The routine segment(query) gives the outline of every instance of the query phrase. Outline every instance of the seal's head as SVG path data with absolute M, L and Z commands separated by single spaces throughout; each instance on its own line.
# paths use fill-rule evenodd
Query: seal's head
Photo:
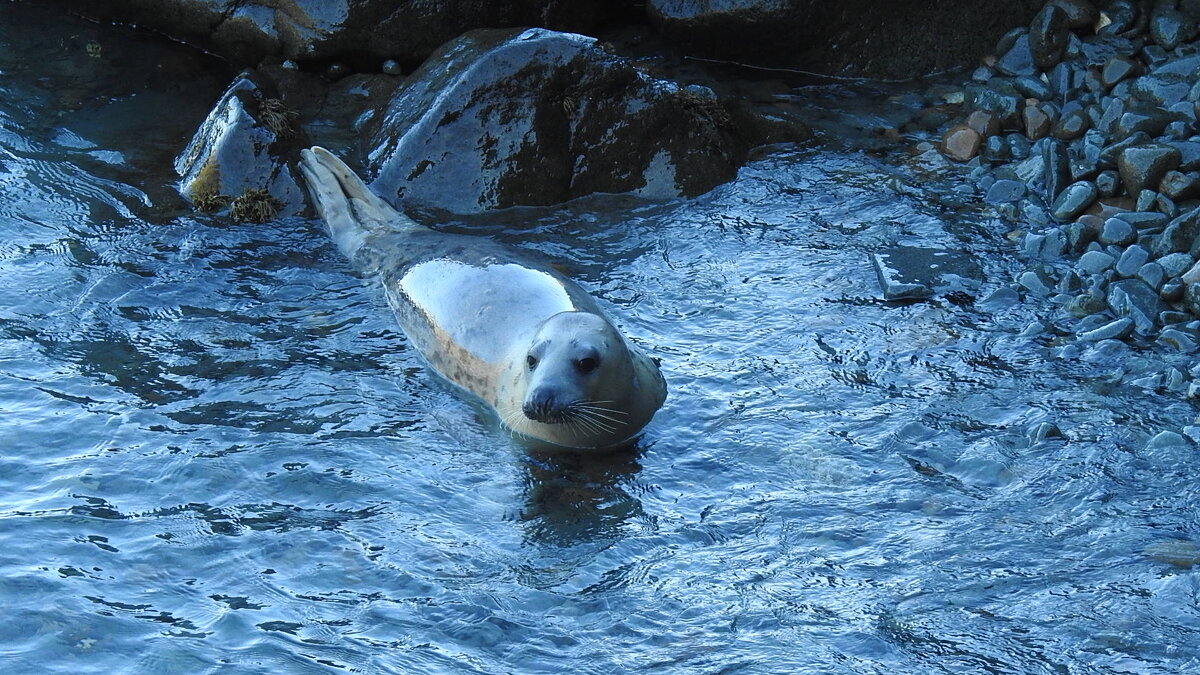
M 561 445 L 580 448 L 609 448 L 634 435 L 649 419 L 665 397 L 661 376 L 651 363 L 650 384 L 642 382 L 649 376 L 640 372 L 646 368 L 639 360 L 650 361 L 632 351 L 618 331 L 603 317 L 589 312 L 569 311 L 553 315 L 540 325 L 531 340 L 522 367 L 520 412 L 505 419 L 515 431 Z

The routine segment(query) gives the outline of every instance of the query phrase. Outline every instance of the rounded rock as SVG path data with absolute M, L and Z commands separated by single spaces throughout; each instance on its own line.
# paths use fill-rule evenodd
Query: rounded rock
M 1165 174 L 1179 165 L 1181 158 L 1180 150 L 1170 145 L 1154 143 L 1123 148 L 1117 158 L 1117 167 L 1128 192 L 1135 195 L 1140 193 L 1143 189 L 1155 189 Z
M 1125 246 L 1133 242 L 1136 238 L 1136 232 L 1131 224 L 1124 220 L 1115 217 L 1110 218 L 1105 221 L 1099 236 L 1099 241 L 1104 244 L 1110 244 L 1120 246 Z
M 965 162 L 973 158 L 977 155 L 982 142 L 982 138 L 979 132 L 964 124 L 954 126 L 947 130 L 942 139 L 940 149 L 945 156 L 954 161 Z
M 1064 9 L 1052 3 L 1047 3 L 1037 14 L 1030 25 L 1029 46 L 1035 64 L 1039 70 L 1048 70 L 1062 60 L 1068 43 L 1070 20 Z
M 1189 41 L 1197 36 L 1197 23 L 1185 15 L 1168 7 L 1156 8 L 1151 17 L 1149 29 L 1152 39 L 1165 50 L 1173 50 L 1181 44 Z
M 1097 190 L 1095 185 L 1087 181 L 1080 181 L 1067 186 L 1054 201 L 1051 210 L 1052 216 L 1061 221 L 1071 220 L 1078 216 L 1091 205 L 1097 196 Z

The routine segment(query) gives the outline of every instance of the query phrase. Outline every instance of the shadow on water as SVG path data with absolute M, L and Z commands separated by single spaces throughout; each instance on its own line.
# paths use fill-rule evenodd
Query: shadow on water
M 608 542 L 620 537 L 629 521 L 644 515 L 640 501 L 629 493 L 641 468 L 639 461 L 643 450 L 639 443 L 627 448 L 606 454 L 593 454 L 529 451 L 523 459 L 524 473 L 525 506 L 520 515 L 528 540 L 532 543 L 562 547 Z

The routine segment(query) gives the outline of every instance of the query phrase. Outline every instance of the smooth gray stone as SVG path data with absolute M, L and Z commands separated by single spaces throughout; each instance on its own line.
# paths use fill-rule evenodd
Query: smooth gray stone
M 1173 328 L 1164 328 L 1160 333 L 1156 342 L 1169 347 L 1183 353 L 1193 353 L 1198 349 L 1197 336 L 1193 333 Z
M 1174 278 L 1180 276 L 1191 268 L 1196 262 L 1194 258 L 1189 254 L 1180 252 L 1181 253 L 1174 253 L 1158 258 L 1156 262 L 1162 267 L 1167 278 Z
M 1099 237 L 1099 241 L 1104 244 L 1111 244 L 1121 246 L 1125 246 L 1131 244 L 1136 238 L 1136 232 L 1133 226 L 1127 221 L 1115 217 L 1107 219 L 1101 229 Z
M 1026 185 L 1022 182 L 1014 180 L 997 180 L 987 189 L 987 193 L 985 197 L 986 202 L 993 204 L 1008 202 L 1014 202 L 1024 197 L 1027 190 Z
M 1140 334 L 1147 335 L 1155 328 L 1159 314 L 1167 308 L 1157 293 L 1139 279 L 1125 279 L 1111 284 L 1108 290 L 1107 299 L 1109 306 L 1116 315 L 1132 319 L 1136 331 Z
M 1075 267 L 1080 274 L 1087 275 L 1092 275 L 1099 274 L 1110 268 L 1115 264 L 1116 260 L 1113 256 L 1101 251 L 1088 251 L 1081 256 Z
M 1123 339 L 1127 337 L 1132 333 L 1134 326 L 1133 321 L 1127 318 L 1122 318 L 1105 324 L 1098 328 L 1086 331 L 1078 335 L 1078 339 L 1082 341 L 1093 342 L 1097 342 L 1108 339 Z
M 1149 252 L 1142 247 L 1136 244 L 1130 246 L 1120 255 L 1115 266 L 1118 275 L 1125 277 L 1133 277 L 1137 272 L 1149 259 Z
M 1183 436 L 1175 432 L 1169 431 L 1162 431 L 1149 440 L 1145 448 L 1147 450 L 1161 450 L 1171 448 L 1176 448 L 1181 446 L 1190 447 L 1191 443 Z
M 1136 276 L 1157 292 L 1162 286 L 1168 277 L 1163 270 L 1162 266 L 1155 262 L 1148 262 L 1141 266 L 1137 272 Z
M 904 246 L 895 246 L 871 255 L 885 299 L 892 300 L 929 298 L 936 290 L 952 287 L 961 279 L 978 280 L 982 279 L 982 270 L 972 257 L 961 252 L 938 249 Z
M 1055 218 L 1062 221 L 1071 220 L 1080 214 L 1095 201 L 1098 193 L 1095 185 L 1088 181 L 1079 181 L 1068 186 L 1060 193 L 1054 201 L 1051 208 L 1051 215 Z

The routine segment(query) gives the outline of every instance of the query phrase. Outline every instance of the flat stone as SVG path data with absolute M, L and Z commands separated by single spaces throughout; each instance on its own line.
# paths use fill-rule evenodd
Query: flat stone
M 872 259 L 885 299 L 892 300 L 929 298 L 937 291 L 961 287 L 963 279 L 978 282 L 982 277 L 981 268 L 972 257 L 964 253 L 939 249 L 903 246 L 896 246 L 872 254 Z
M 1184 283 L 1193 284 L 1200 283 L 1200 262 L 1196 262 L 1192 267 L 1182 274 L 1180 278 Z
M 1053 95 L 1050 86 L 1045 82 L 1039 78 L 1034 76 L 1021 76 L 1013 79 L 1013 87 L 1023 96 L 1041 101 L 1049 100 Z
M 968 127 L 976 131 L 982 137 L 988 137 L 995 136 L 1001 132 L 1001 126 L 999 121 L 995 115 L 985 110 L 973 110 L 967 117 L 964 122 Z
M 1154 208 L 1157 200 L 1158 194 L 1154 191 L 1150 189 L 1142 189 L 1137 195 L 1135 203 L 1135 208 L 1137 212 L 1147 212 Z
M 1181 157 L 1179 166 L 1179 170 L 1186 171 L 1200 170 L 1200 141 L 1181 141 L 1172 144 L 1181 151 Z
M 1124 220 L 1114 217 L 1106 220 L 1099 235 L 1099 241 L 1104 244 L 1111 244 L 1121 246 L 1125 246 L 1133 242 L 1136 238 L 1136 232 L 1132 225 Z
M 977 156 L 982 140 L 981 134 L 963 123 L 952 127 L 945 132 L 940 145 L 940 149 L 943 155 L 954 161 L 965 162 Z
M 1109 59 L 1105 64 L 1101 72 L 1101 79 L 1106 88 L 1110 88 L 1126 78 L 1136 74 L 1141 70 L 1141 65 L 1136 60 L 1124 55 L 1117 55 Z
M 1135 331 L 1145 336 L 1154 330 L 1159 314 L 1167 308 L 1157 293 L 1139 279 L 1124 279 L 1110 284 L 1107 295 L 1107 301 L 1113 312 L 1119 316 L 1128 318 L 1133 321 Z
M 1122 180 L 1130 194 L 1137 194 L 1144 189 L 1156 189 L 1159 182 L 1167 171 L 1174 169 L 1180 164 L 1181 152 L 1173 146 L 1157 143 L 1125 147 L 1118 156 L 1118 167 Z
M 1116 166 L 1120 155 L 1126 149 L 1151 143 L 1151 137 L 1147 134 L 1143 132 L 1136 132 L 1132 136 L 1105 146 L 1100 150 L 1097 161 L 1105 168 Z
M 1163 256 L 1157 259 L 1158 264 L 1162 267 L 1167 278 L 1171 278 L 1180 277 L 1192 268 L 1196 263 L 1195 259 L 1187 253 L 1180 252 Z
M 1095 185 L 1085 180 L 1068 185 L 1054 201 L 1051 208 L 1051 213 L 1054 218 L 1064 221 L 1073 219 L 1090 206 L 1097 196 L 1097 191 Z
M 1099 274 L 1113 267 L 1117 259 L 1113 256 L 1102 251 L 1087 251 L 1080 258 L 1075 267 L 1076 271 L 1082 275 L 1092 275 Z
M 1107 310 L 1107 304 L 1101 299 L 1086 293 L 1073 297 L 1063 308 L 1073 316 L 1081 318 L 1099 313 Z
M 1147 263 L 1150 255 L 1148 251 L 1142 247 L 1136 244 L 1127 247 L 1117 260 L 1115 267 L 1117 274 L 1123 277 L 1133 277 L 1143 265 Z
M 1126 138 L 1138 132 L 1143 132 L 1151 137 L 1159 136 L 1174 117 L 1159 109 L 1141 109 L 1137 110 L 1128 110 L 1120 116 L 1111 134 L 1117 138 Z
M 1121 318 L 1108 323 L 1098 328 L 1084 332 L 1078 335 L 1078 340 L 1089 342 L 1096 342 L 1108 339 L 1123 339 L 1129 336 L 1133 332 L 1134 324 L 1132 320 L 1127 318 Z
M 1022 273 L 1016 278 L 1019 285 L 1040 296 L 1047 296 L 1053 293 L 1049 280 L 1041 271 L 1030 270 Z
M 1162 431 L 1149 440 L 1146 446 L 1145 450 L 1162 450 L 1181 446 L 1188 447 L 1192 444 L 1184 436 L 1172 431 Z
M 1171 219 L 1163 213 L 1144 211 L 1127 211 L 1113 216 L 1130 223 L 1133 227 L 1139 231 L 1145 231 L 1163 227 Z
M 1187 96 L 1193 81 L 1180 76 L 1174 75 L 1154 73 L 1140 77 L 1133 81 L 1131 92 L 1137 99 L 1165 108 L 1180 102 Z
M 992 204 L 1008 202 L 1014 202 L 1024 197 L 1027 191 L 1026 186 L 1023 182 L 1014 180 L 1006 180 L 1002 179 L 994 182 L 988 190 L 985 197 L 985 201 Z

